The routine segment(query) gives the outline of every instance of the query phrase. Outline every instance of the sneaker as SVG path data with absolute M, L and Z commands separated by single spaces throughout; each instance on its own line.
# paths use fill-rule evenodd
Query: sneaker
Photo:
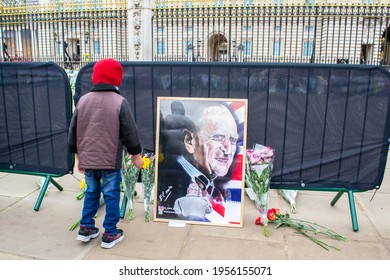
M 103 234 L 102 238 L 101 247 L 104 248 L 108 249 L 113 247 L 116 244 L 122 240 L 123 240 L 124 236 L 124 233 L 122 229 L 117 229 L 117 234 L 115 235 L 110 235 L 106 233 Z
M 80 227 L 77 238 L 75 239 L 83 242 L 87 242 L 91 240 L 90 239 L 96 238 L 99 234 L 100 233 L 98 228 L 94 227 L 92 228 L 88 228 L 84 226 L 80 226 Z

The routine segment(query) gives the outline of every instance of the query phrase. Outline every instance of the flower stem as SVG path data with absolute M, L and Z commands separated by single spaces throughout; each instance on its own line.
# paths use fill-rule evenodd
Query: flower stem
M 297 222 L 308 231 L 310 231 L 316 234 L 321 234 L 326 235 L 337 240 L 348 241 L 348 239 L 344 236 L 326 227 L 320 225 L 316 223 L 311 222 L 298 219 L 290 219 L 291 222 Z M 320 228 L 325 229 L 325 231 L 318 230 L 318 229 L 312 226 L 313 225 Z M 303 225 L 306 224 L 307 226 Z
M 265 237 L 269 237 L 269 232 L 268 227 L 266 224 L 264 227 L 264 235 Z
M 79 224 L 81 220 L 81 218 L 79 219 L 73 224 L 71 226 L 69 229 L 69 231 L 73 231 Z
M 316 238 L 307 233 L 303 230 L 301 228 L 297 228 L 293 226 L 291 226 L 295 229 L 301 234 L 307 237 L 318 245 L 327 250 L 328 252 L 329 250 L 329 248 L 333 248 L 337 250 L 341 250 L 339 248 L 331 245 Z
M 149 222 L 150 220 L 150 216 L 148 211 L 145 211 L 145 222 Z
M 133 220 L 134 218 L 134 212 L 132 207 L 130 210 L 129 208 L 128 216 L 129 220 Z

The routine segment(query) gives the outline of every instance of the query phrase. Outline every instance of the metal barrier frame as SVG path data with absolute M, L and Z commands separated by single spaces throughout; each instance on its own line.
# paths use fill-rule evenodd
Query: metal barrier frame
M 386 116 L 382 116 L 384 120 L 379 124 L 383 129 L 384 135 L 377 135 L 378 169 L 374 171 L 372 182 L 336 182 L 322 179 L 318 181 L 308 179 L 304 182 L 298 178 L 289 180 L 278 178 L 270 183 L 272 189 L 290 189 L 337 192 L 337 194 L 331 202 L 333 207 L 345 192 L 348 196 L 353 230 L 358 232 L 358 225 L 354 197 L 354 192 L 360 192 L 379 188 L 384 174 L 390 136 L 390 93 L 385 89 L 390 81 L 390 73 L 382 66 L 346 65 L 300 64 L 260 63 L 203 63 L 133 62 L 122 62 L 125 74 L 122 84 L 119 89 L 132 106 L 135 114 L 135 118 L 141 130 L 140 137 L 144 140 L 143 147 L 149 150 L 154 150 L 154 130 L 156 126 L 156 110 L 155 106 L 157 96 L 243 98 L 250 96 L 249 105 L 254 101 L 255 90 L 248 90 L 251 78 L 248 73 L 255 70 L 271 68 L 275 72 L 273 76 L 269 76 L 257 81 L 259 85 L 265 87 L 262 92 L 265 96 L 269 96 L 269 86 L 266 85 L 267 81 L 276 84 L 277 74 L 303 70 L 311 73 L 316 70 L 323 70 L 330 71 L 335 69 L 348 73 L 361 71 L 372 78 L 379 76 L 383 77 L 383 84 L 375 96 L 386 96 L 387 104 L 384 104 Z M 93 62 L 80 70 L 76 83 L 75 102 L 90 89 Z M 267 145 L 274 145 L 266 142 L 271 140 L 264 136 L 250 136 L 251 132 L 248 126 L 248 141 L 254 143 L 261 143 Z M 206 85 L 202 85 L 194 79 L 199 75 L 203 75 Z M 349 85 L 348 77 L 335 77 L 342 83 Z M 232 73 L 236 74 L 241 70 L 245 73 L 241 77 L 233 79 Z M 308 78 L 304 87 L 306 91 L 311 87 Z M 215 81 L 213 85 L 220 87 L 218 91 L 211 86 L 211 80 Z M 232 83 L 239 80 L 245 84 L 236 84 L 232 89 Z M 367 89 L 367 97 L 372 87 L 362 86 Z M 282 117 L 287 119 L 287 114 Z M 367 82 L 375 84 L 377 82 Z M 142 109 L 137 108 L 142 105 Z M 249 123 L 256 120 L 252 119 Z

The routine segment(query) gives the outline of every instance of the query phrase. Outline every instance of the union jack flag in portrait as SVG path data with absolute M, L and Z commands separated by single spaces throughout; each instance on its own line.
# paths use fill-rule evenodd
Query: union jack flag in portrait
M 242 215 L 243 207 L 242 201 L 243 197 L 243 188 L 244 184 L 243 182 L 244 166 L 243 157 L 245 144 L 245 122 L 247 106 L 245 101 L 233 101 L 228 103 L 228 106 L 234 114 L 237 122 L 237 130 L 238 134 L 237 149 L 236 155 L 231 168 L 231 176 L 229 181 L 225 184 L 224 189 L 229 193 L 229 197 L 223 201 L 219 201 L 209 198 L 214 211 L 205 217 L 211 222 L 220 223 L 240 224 Z

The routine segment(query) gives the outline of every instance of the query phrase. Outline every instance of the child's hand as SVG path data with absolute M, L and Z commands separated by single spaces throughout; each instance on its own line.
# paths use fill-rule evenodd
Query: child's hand
M 78 154 L 75 154 L 75 165 L 78 170 L 79 173 L 84 174 L 84 170 L 85 169 L 81 168 L 80 169 L 79 162 Z
M 135 166 L 139 169 L 142 168 L 142 167 L 144 163 L 143 159 L 140 154 L 136 154 L 138 155 L 133 155 L 133 162 Z

